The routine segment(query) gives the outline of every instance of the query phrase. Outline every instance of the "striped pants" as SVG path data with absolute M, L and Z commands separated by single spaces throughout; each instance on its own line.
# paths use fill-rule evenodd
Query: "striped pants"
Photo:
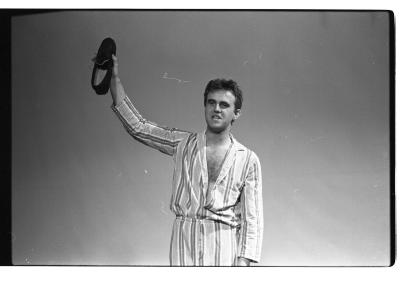
M 204 219 L 186 218 L 178 216 L 174 221 L 170 247 L 170 266 L 235 266 L 237 258 L 237 250 L 238 238 L 237 229 L 223 223 L 211 220 Z

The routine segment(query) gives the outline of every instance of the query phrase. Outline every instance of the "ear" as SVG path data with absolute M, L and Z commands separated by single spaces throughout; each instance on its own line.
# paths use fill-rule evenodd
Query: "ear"
M 240 117 L 241 113 L 241 109 L 235 109 L 234 114 L 234 120 L 236 120 Z

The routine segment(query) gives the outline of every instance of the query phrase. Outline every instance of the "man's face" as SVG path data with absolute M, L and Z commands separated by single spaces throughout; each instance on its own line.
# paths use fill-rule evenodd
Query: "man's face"
M 240 110 L 235 110 L 235 97 L 230 91 L 222 90 L 217 90 L 208 94 L 205 107 L 205 117 L 208 129 L 215 133 L 219 133 L 230 128 L 233 120 L 238 118 L 240 114 Z

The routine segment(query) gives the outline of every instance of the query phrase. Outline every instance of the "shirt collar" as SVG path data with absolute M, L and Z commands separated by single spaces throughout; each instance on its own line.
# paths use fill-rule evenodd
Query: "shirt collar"
M 230 134 L 229 134 L 232 141 L 233 142 L 232 149 L 236 151 L 244 151 L 245 149 L 244 145 L 243 145 L 239 142 L 236 139 L 231 132 Z M 206 147 L 206 128 L 202 133 L 198 134 L 200 135 L 200 146 L 205 147 Z

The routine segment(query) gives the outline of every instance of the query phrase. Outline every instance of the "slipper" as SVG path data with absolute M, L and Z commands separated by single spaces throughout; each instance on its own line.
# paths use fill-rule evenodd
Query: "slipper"
M 92 73 L 91 83 L 92 87 L 98 95 L 103 95 L 107 93 L 110 87 L 110 83 L 112 74 L 112 69 L 113 65 L 112 54 L 116 55 L 116 46 L 115 41 L 111 38 L 105 38 L 102 42 L 99 48 L 96 56 L 94 60 L 94 65 Z M 107 72 L 103 79 L 99 84 L 95 85 L 96 77 L 97 79 L 99 69 L 102 70 L 106 70 Z

